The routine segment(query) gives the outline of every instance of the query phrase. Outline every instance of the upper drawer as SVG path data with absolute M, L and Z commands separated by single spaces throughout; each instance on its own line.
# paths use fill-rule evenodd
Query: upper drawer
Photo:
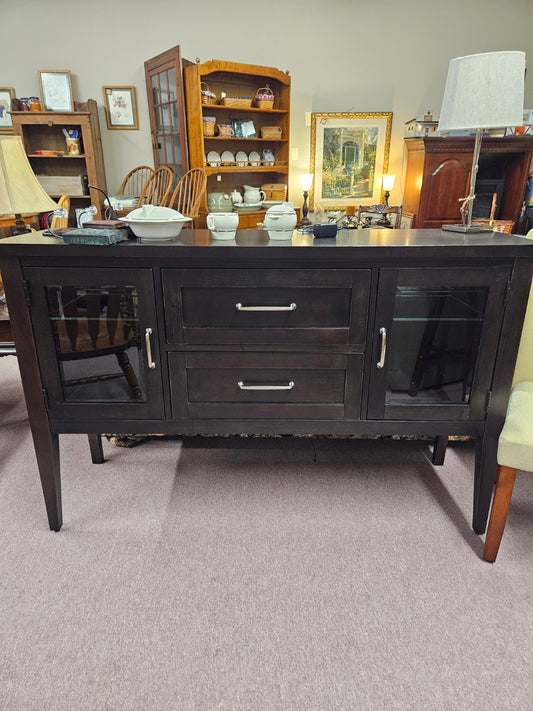
M 191 269 L 187 270 L 163 269 L 163 281 L 167 342 L 171 344 L 312 344 L 349 345 L 364 348 L 369 295 L 370 270 L 331 270 Z

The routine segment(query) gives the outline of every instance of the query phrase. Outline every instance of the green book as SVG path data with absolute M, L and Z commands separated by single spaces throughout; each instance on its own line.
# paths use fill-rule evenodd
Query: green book
M 103 245 L 108 245 L 117 243 L 128 239 L 129 233 L 129 229 L 110 228 L 112 229 L 88 228 L 81 228 L 69 231 L 62 234 L 63 241 L 68 244 Z

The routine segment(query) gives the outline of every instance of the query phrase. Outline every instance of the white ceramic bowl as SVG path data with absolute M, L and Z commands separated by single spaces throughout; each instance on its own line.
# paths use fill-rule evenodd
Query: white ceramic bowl
M 140 208 L 135 209 L 126 216 L 119 219 L 129 225 L 135 235 L 142 239 L 171 239 L 177 237 L 180 233 L 185 223 L 191 221 L 191 218 L 184 216 L 174 209 L 159 206 L 145 205 Z

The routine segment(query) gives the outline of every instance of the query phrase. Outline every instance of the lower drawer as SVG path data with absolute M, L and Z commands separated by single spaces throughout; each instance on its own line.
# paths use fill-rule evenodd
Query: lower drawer
M 200 417 L 209 418 L 232 417 L 324 419 L 359 418 L 363 359 L 362 354 L 292 353 L 193 352 L 189 353 L 168 353 L 173 418 Z

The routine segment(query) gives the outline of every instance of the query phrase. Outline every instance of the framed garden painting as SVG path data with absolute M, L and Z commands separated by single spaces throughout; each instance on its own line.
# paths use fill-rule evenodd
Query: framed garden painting
M 12 133 L 12 121 L 9 112 L 11 109 L 11 99 L 15 97 L 15 90 L 11 87 L 0 87 L 0 134 L 8 133 Z
M 107 129 L 138 129 L 138 121 L 135 88 L 132 86 L 121 87 L 117 86 L 103 86 L 104 93 L 105 109 L 107 125 Z
M 310 196 L 310 206 L 312 210 L 317 203 L 325 211 L 344 210 L 349 205 L 372 205 L 381 203 L 381 180 L 388 167 L 392 121 L 392 112 L 358 112 L 354 113 L 313 113 L 311 125 L 311 161 L 310 172 L 314 174 L 314 181 Z

